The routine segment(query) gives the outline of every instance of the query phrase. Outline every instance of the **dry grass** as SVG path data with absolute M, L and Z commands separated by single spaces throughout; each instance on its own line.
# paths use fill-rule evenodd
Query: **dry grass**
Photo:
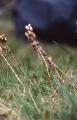
M 0 80 L 0 98 L 1 96 L 0 103 L 0 120 L 52 120 L 67 120 L 65 119 L 72 120 L 76 120 L 77 118 L 76 112 L 77 110 L 77 101 L 76 103 L 77 95 L 77 85 L 76 81 L 77 77 L 76 75 L 77 71 L 76 69 L 77 67 L 76 62 L 77 64 L 77 59 L 75 55 L 72 54 L 72 51 L 70 54 L 70 50 L 64 49 L 66 48 L 58 45 L 52 45 L 52 49 L 48 44 L 48 51 L 50 55 L 50 57 L 47 52 L 46 52 L 38 41 L 36 36 L 33 32 L 33 29 L 30 25 L 25 28 L 27 29 L 26 34 L 30 43 L 35 51 L 32 50 L 29 46 L 30 45 L 24 45 L 27 47 L 19 47 L 19 50 L 16 49 L 15 54 L 11 52 L 9 52 L 9 50 L 11 51 L 8 46 L 7 43 L 6 39 L 4 35 L 0 36 L 0 69 L 0 75 L 1 73 Z M 47 45 L 43 47 L 47 48 Z M 13 44 L 15 45 L 14 42 L 13 40 Z

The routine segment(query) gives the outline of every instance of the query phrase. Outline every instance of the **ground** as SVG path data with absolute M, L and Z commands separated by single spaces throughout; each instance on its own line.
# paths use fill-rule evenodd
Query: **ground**
M 67 77 L 66 80 L 65 78 L 66 84 L 62 84 L 59 88 L 60 83 L 58 78 L 56 74 L 52 71 L 50 72 L 51 74 L 51 80 L 48 79 L 47 73 L 37 54 L 32 48 L 29 43 L 24 42 L 24 43 L 15 36 L 14 24 L 13 24 L 12 20 L 10 20 L 0 19 L 0 34 L 5 34 L 8 40 L 7 43 L 11 51 L 6 53 L 5 57 L 10 65 L 14 70 L 17 75 L 23 84 L 22 86 L 11 69 L 7 63 L 4 58 L 0 57 L 0 120 L 67 120 L 77 120 L 77 113 L 76 115 L 77 107 L 77 100 L 76 102 L 77 94 L 77 85 L 76 81 L 77 75 L 76 77 L 77 71 L 77 48 L 65 45 L 63 45 L 56 43 L 52 44 L 40 43 L 47 52 L 49 56 L 51 56 L 53 60 L 57 65 L 64 73 L 68 74 L 73 77 L 68 81 Z M 59 87 L 58 91 L 55 89 Z

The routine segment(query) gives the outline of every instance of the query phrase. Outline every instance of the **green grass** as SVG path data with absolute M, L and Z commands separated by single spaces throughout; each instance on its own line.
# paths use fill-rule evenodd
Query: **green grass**
M 64 72 L 69 73 L 72 75 L 72 79 L 67 83 L 66 84 L 61 86 L 56 93 L 52 96 L 54 89 L 59 86 L 60 82 L 59 81 L 56 74 L 53 72 L 51 72 L 52 77 L 51 81 L 48 81 L 48 79 L 47 74 L 38 56 L 37 55 L 33 50 L 29 44 L 25 43 L 25 46 L 20 42 L 17 40 L 16 42 L 16 37 L 12 35 L 12 38 L 9 33 L 8 35 L 8 39 L 11 38 L 9 39 L 8 44 L 11 49 L 12 53 L 7 53 L 6 57 L 9 62 L 14 69 L 17 74 L 24 85 L 25 91 L 25 93 L 23 93 L 23 89 L 22 88 L 18 82 L 15 76 L 7 65 L 5 61 L 0 56 L 0 93 L 1 103 L 5 105 L 5 110 L 7 106 L 11 111 L 7 116 L 5 111 L 3 114 L 0 112 L 0 117 L 2 117 L 1 115 L 5 115 L 5 119 L 6 120 L 7 117 L 9 120 L 77 120 L 77 81 L 76 83 L 77 75 L 76 77 L 77 71 L 77 57 L 76 48 L 68 47 L 70 46 L 55 44 L 42 44 L 43 47 L 53 59 L 54 61 Z M 10 32 L 8 28 L 9 25 L 11 30 L 12 28 L 11 24 L 6 26 L 7 32 L 8 33 Z M 3 21 L 1 21 L 0 26 L 4 27 L 3 26 Z M 1 31 L 0 29 L 1 33 L 2 33 L 6 30 L 3 28 L 5 30 Z M 16 111 L 13 114 L 12 111 Z M 12 55 L 13 52 L 14 58 Z M 13 116 L 14 117 L 9 117 L 9 116 Z M 8 22 L 7 20 L 7 24 L 9 24 Z M 2 109 L 3 111 L 3 107 L 1 107 Z M 0 119 L 3 120 L 4 120 L 4 119 Z

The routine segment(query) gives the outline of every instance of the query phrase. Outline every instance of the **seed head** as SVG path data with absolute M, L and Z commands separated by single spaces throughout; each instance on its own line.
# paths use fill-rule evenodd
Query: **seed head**
M 0 34 L 0 41 L 1 43 L 5 43 L 7 40 L 7 39 L 3 33 L 1 36 Z
M 27 26 L 25 26 L 26 32 L 25 33 L 26 37 L 30 40 L 28 41 L 35 39 L 36 39 L 36 35 L 33 33 L 33 29 L 31 25 L 30 24 Z
M 31 30 L 29 31 L 33 32 L 33 29 L 31 25 L 29 24 L 30 25 L 26 26 L 25 27 L 26 30 Z

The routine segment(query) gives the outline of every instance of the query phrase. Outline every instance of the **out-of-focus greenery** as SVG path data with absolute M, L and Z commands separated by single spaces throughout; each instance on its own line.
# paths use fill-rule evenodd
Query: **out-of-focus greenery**
M 77 52 L 76 54 L 77 49 L 69 46 L 57 44 L 58 43 L 53 44 L 49 44 L 41 43 L 43 47 L 48 53 L 52 58 L 57 65 L 66 73 L 70 73 L 73 76 L 69 83 L 64 85 L 60 87 L 52 97 L 52 94 L 55 88 L 58 87 L 59 82 L 56 75 L 57 74 L 51 73 L 52 77 L 51 81 L 48 81 L 48 78 L 46 72 L 43 67 L 42 63 L 41 63 L 39 58 L 35 52 L 30 46 L 28 43 L 24 42 L 24 44 L 15 36 L 15 32 L 13 23 L 9 20 L 0 20 L 0 33 L 5 33 L 8 39 L 8 45 L 13 53 L 7 53 L 6 57 L 9 62 L 14 69 L 17 74 L 20 78 L 24 85 L 25 91 L 25 93 L 22 92 L 22 87 L 21 89 L 17 80 L 12 72 L 3 59 L 0 56 L 0 97 L 2 101 L 2 105 L 4 102 L 6 106 L 17 112 L 12 116 L 14 117 L 9 118 L 10 112 L 7 116 L 7 113 L 2 115 L 6 115 L 5 120 L 8 118 L 10 120 L 77 120 L 77 93 L 77 82 L 76 84 L 77 75 L 76 77 L 77 71 Z M 1 112 L 0 113 L 0 117 L 2 117 Z M 5 119 L 0 119 L 3 120 Z

